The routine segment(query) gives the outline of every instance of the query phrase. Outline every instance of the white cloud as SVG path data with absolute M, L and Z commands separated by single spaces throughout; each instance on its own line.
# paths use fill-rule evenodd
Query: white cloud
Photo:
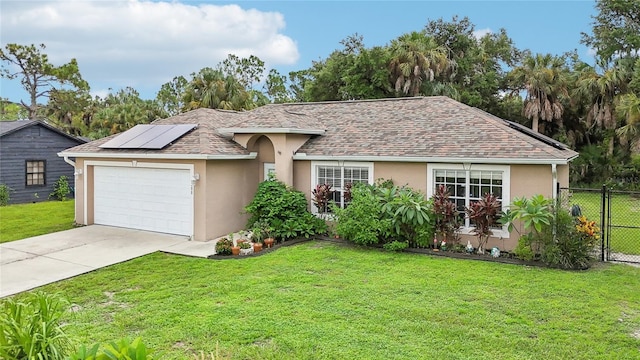
M 2 26 L 2 46 L 8 43 L 31 44 L 43 43 L 48 47 L 44 50 L 54 64 L 67 62 L 72 58 L 77 58 L 82 76 L 93 86 L 119 88 L 126 86 L 159 88 L 161 84 L 178 75 L 188 75 L 206 66 L 214 66 L 230 53 L 244 57 L 255 54 L 270 66 L 295 64 L 299 57 L 297 45 L 293 39 L 281 33 L 286 24 L 281 13 L 245 9 L 237 5 L 218 5 L 172 2 L 154 2 L 134 0 L 120 1 L 64 1 L 3 1 L 0 19 Z
M 597 50 L 593 48 L 588 48 L 587 51 L 586 55 L 589 57 L 595 57 L 597 54 Z
M 473 31 L 472 35 L 478 40 L 479 40 L 486 35 L 489 34 L 493 33 L 493 32 L 490 28 L 486 28 L 484 29 L 480 29 Z

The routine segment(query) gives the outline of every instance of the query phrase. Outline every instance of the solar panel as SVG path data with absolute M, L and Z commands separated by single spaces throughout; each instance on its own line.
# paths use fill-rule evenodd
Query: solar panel
M 100 148 L 117 149 L 154 149 L 158 150 L 163 148 L 198 126 L 195 124 L 179 124 L 177 125 L 137 125 L 105 143 L 99 146 Z

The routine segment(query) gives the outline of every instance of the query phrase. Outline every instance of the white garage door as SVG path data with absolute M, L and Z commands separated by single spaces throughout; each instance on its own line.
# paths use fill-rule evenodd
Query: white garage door
M 94 166 L 94 223 L 99 224 L 190 236 L 193 228 L 193 206 L 191 188 L 190 170 Z

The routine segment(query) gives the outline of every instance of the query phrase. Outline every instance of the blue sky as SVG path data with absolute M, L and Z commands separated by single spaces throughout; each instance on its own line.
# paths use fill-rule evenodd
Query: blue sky
M 206 66 L 214 66 L 231 52 L 241 56 L 256 55 L 265 61 L 268 67 L 278 69 L 281 73 L 308 68 L 313 60 L 324 58 L 340 46 L 339 41 L 356 32 L 363 35 L 366 46 L 384 45 L 405 32 L 422 30 L 429 20 L 468 16 L 478 31 L 497 31 L 504 27 L 519 49 L 529 49 L 534 52 L 558 54 L 575 49 L 584 61 L 594 63 L 588 48 L 580 44 L 581 32 L 590 32 L 595 1 L 388 1 L 242 1 L 238 2 L 200 1 L 145 2 L 137 0 L 119 1 L 2 1 L 0 15 L 1 44 L 14 43 L 27 44 L 43 42 L 52 62 L 57 65 L 77 57 L 83 77 L 91 84 L 92 94 L 104 96 L 110 88 L 116 90 L 130 85 L 140 92 L 143 98 L 153 98 L 163 83 L 178 75 L 186 76 Z M 18 81 L 1 79 L 0 96 L 15 101 L 27 98 Z

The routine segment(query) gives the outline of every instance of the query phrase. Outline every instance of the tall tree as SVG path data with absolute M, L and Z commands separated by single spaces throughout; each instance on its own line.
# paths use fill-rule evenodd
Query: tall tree
M 145 100 L 141 99 L 138 92 L 129 86 L 114 93 L 110 93 L 102 102 L 101 108 L 93 117 L 91 124 L 91 130 L 90 137 L 97 138 L 125 131 L 138 124 L 144 124 L 149 123 L 157 119 L 166 117 L 167 115 L 159 104 L 154 100 Z
M 614 57 L 626 57 L 633 56 L 637 57 L 640 50 L 640 7 L 637 0 L 598 0 L 596 6 L 598 13 L 593 19 L 593 34 L 582 33 L 582 42 L 596 50 L 599 57 L 607 62 L 611 61 Z
M 550 122 L 556 120 L 561 120 L 564 108 L 560 98 L 567 95 L 567 69 L 565 65 L 565 58 L 556 56 L 536 54 L 535 56 L 527 55 L 521 65 L 513 69 L 511 73 L 512 80 L 516 85 L 517 91 L 524 89 L 527 93 L 524 101 L 523 114 L 525 117 L 532 120 L 532 131 L 539 132 L 539 119 Z
M 618 104 L 616 109 L 619 116 L 623 118 L 625 124 L 616 130 L 617 135 L 626 143 L 630 143 L 634 144 L 640 141 L 640 97 L 633 93 L 629 93 L 619 97 Z
M 233 54 L 229 54 L 227 58 L 216 67 L 226 75 L 233 77 L 248 90 L 253 88 L 254 84 L 260 81 L 265 71 L 265 63 L 260 59 L 254 55 L 250 55 L 249 58 L 241 58 Z
M 10 79 L 19 78 L 22 85 L 29 95 L 29 102 L 21 101 L 22 106 L 27 110 L 29 119 L 35 119 L 41 106 L 37 101 L 42 98 L 48 98 L 52 91 L 69 85 L 77 90 L 89 90 L 89 84 L 81 78 L 77 62 L 74 58 L 68 63 L 56 67 L 50 63 L 47 55 L 40 52 L 46 49 L 44 44 L 37 46 L 33 45 L 6 44 L 4 49 L 0 49 L 0 60 L 4 62 L 0 76 Z
M 247 110 L 253 108 L 252 96 L 246 89 L 234 76 L 222 73 L 222 71 L 207 67 L 202 69 L 197 73 L 192 73 L 192 78 L 187 85 L 185 91 L 183 99 L 185 111 L 201 108 L 207 108 L 233 110 Z
M 423 81 L 433 81 L 436 76 L 438 76 L 451 68 L 452 64 L 446 48 L 436 43 L 434 39 L 419 32 L 412 32 L 403 35 L 392 41 L 390 46 L 391 56 L 389 67 L 396 92 L 399 94 L 414 96 L 420 94 L 421 85 Z
M 179 114 L 184 107 L 183 96 L 188 83 L 188 81 L 182 76 L 176 76 L 169 82 L 162 85 L 156 96 L 156 100 L 161 107 L 166 111 L 169 116 L 173 116 Z
M 27 117 L 27 113 L 23 107 L 18 104 L 12 102 L 7 99 L 0 98 L 0 121 L 10 121 L 26 119 Z

